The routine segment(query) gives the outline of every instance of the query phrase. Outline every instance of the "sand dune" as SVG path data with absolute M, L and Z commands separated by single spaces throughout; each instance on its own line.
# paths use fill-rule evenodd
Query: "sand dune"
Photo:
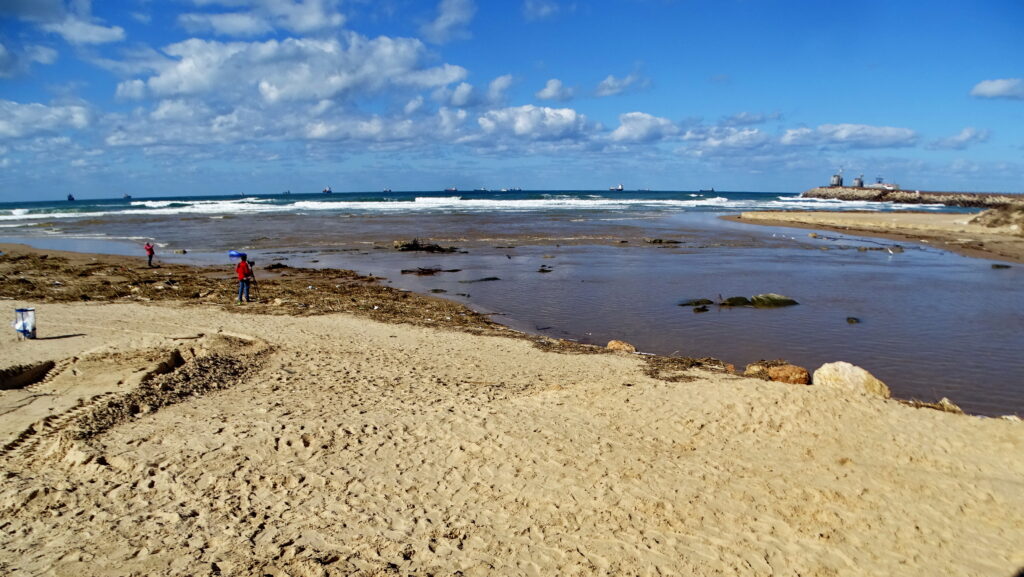
M 68 338 L 19 343 L 10 330 L 0 338 L 0 366 L 55 360 L 58 375 L 34 387 L 58 414 L 79 411 L 0 456 L 0 570 L 11 575 L 955 575 L 1009 576 L 1024 566 L 1024 427 L 1020 423 L 915 409 L 887 400 L 693 370 L 689 382 L 666 382 L 645 375 L 643 358 L 627 354 L 570 354 L 540 351 L 530 341 L 376 322 L 343 314 L 304 317 L 264 316 L 176 306 L 49 304 L 39 310 L 41 322 L 58 322 Z M 148 385 L 152 395 L 186 393 L 146 409 L 110 402 Z M 84 384 L 110 394 L 92 404 L 71 399 Z M 18 414 L 15 391 L 0 391 L 6 420 Z M 175 351 L 184 362 L 168 373 L 152 370 Z M 97 420 L 101 402 L 122 409 L 115 419 Z

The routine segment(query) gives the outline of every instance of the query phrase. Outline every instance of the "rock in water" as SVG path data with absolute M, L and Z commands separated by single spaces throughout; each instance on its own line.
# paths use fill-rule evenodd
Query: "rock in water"
M 678 306 L 686 307 L 689 306 L 700 306 L 714 304 L 712 300 L 703 298 L 699 298 L 697 299 L 693 299 L 687 300 L 679 304 Z
M 855 317 L 847 317 L 845 321 L 849 324 L 858 324 L 861 322 L 859 318 Z
M 828 387 L 856 394 L 879 396 L 883 398 L 890 398 L 891 393 L 887 385 L 872 375 L 866 370 L 847 362 L 825 363 L 813 373 L 812 383 L 816 386 Z
M 773 293 L 766 293 L 751 297 L 750 301 L 756 308 L 770 308 L 797 305 L 799 303 L 793 299 L 785 296 Z
M 735 296 L 725 299 L 718 304 L 721 306 L 735 307 L 738 306 L 751 306 L 751 301 L 745 297 L 741 296 Z
M 614 351 L 620 351 L 632 353 L 636 352 L 636 347 L 626 342 L 618 340 L 610 340 L 606 346 L 607 349 Z

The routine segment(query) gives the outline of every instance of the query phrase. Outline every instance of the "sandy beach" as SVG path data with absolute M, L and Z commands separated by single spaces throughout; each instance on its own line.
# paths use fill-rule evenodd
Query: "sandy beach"
M 986 226 L 973 221 L 977 214 L 945 214 L 910 212 L 879 212 L 875 211 L 853 212 L 813 211 L 761 211 L 743 213 L 738 216 L 724 218 L 744 223 L 826 230 L 876 237 L 908 242 L 926 243 L 947 250 L 968 256 L 1024 263 L 1024 238 L 1019 227 L 1005 226 Z
M 221 271 L 170 266 L 148 270 L 139 259 L 46 254 L 4 246 L 2 295 L 10 306 L 36 306 L 40 339 L 21 342 L 10 329 L 0 335 L 0 366 L 7 384 L 28 377 L 28 367 L 53 363 L 36 382 L 0 392 L 3 484 L 0 496 L 0 570 L 11 575 L 858 575 L 1012 575 L 1024 567 L 1024 426 L 1020 421 L 973 417 L 914 407 L 867 393 L 829 386 L 786 384 L 736 376 L 711 359 L 674 361 L 520 335 L 450 302 L 392 290 L 343 271 L 284 271 L 263 281 L 263 303 L 232 307 L 230 279 Z

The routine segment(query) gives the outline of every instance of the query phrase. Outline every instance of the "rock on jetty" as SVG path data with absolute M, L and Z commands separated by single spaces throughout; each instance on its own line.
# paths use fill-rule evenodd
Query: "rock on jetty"
M 1024 206 L 1024 195 L 1012 194 L 935 192 L 903 190 L 888 190 L 868 188 L 828 186 L 813 188 L 802 193 L 801 197 L 812 198 L 833 199 L 851 201 L 870 201 L 915 204 L 942 204 L 948 206 L 990 208 L 1013 205 Z

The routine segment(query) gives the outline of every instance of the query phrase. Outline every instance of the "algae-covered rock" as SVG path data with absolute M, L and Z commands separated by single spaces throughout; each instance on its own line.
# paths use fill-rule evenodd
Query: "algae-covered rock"
M 735 307 L 750 306 L 752 305 L 751 301 L 747 297 L 739 296 L 733 296 L 725 299 L 719 303 L 720 306 Z
M 797 305 L 799 303 L 793 299 L 785 296 L 773 293 L 754 295 L 750 300 L 751 304 L 758 308 L 771 308 Z
M 714 303 L 711 299 L 699 298 L 697 299 L 692 299 L 681 302 L 678 306 L 684 307 L 709 305 Z

